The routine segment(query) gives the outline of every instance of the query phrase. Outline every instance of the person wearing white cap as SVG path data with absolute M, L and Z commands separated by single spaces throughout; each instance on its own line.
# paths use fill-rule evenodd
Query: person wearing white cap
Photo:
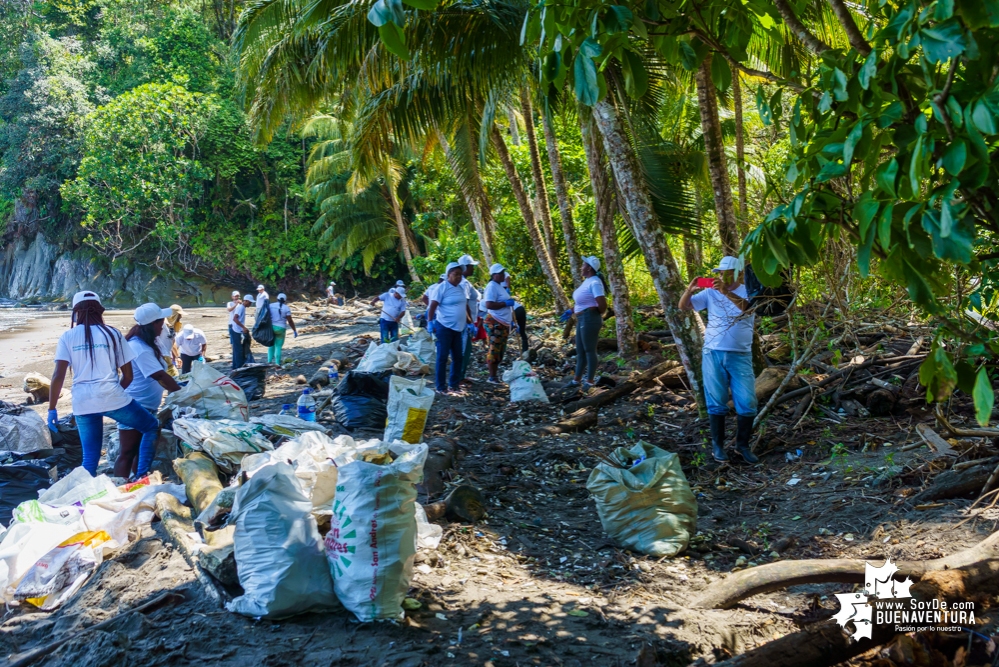
M 268 362 L 280 366 L 282 362 L 282 352 L 286 337 L 286 330 L 290 327 L 296 339 L 298 334 L 292 317 L 290 307 L 286 304 L 287 296 L 283 293 L 279 293 L 277 299 L 277 303 L 269 304 L 272 329 L 274 333 L 274 344 L 268 348 Z
M 505 269 L 500 263 L 495 263 L 489 268 L 490 280 L 485 289 L 483 298 L 486 309 L 485 328 L 488 333 L 489 347 L 486 359 L 489 375 L 487 382 L 496 384 L 500 382 L 497 375 L 499 366 L 502 362 L 508 340 L 513 324 L 513 306 L 516 304 L 503 284 L 506 279 Z
M 741 259 L 726 255 L 713 271 L 716 275 L 713 288 L 705 288 L 695 294 L 698 278 L 693 279 L 680 299 L 679 306 L 681 310 L 708 310 L 708 322 L 705 329 L 702 356 L 702 371 L 712 444 L 712 457 L 719 462 L 729 461 L 724 449 L 726 417 L 730 392 L 737 416 L 736 450 L 747 463 L 755 463 L 759 460 L 751 451 L 749 443 L 757 410 L 752 354 L 753 329 L 755 316 L 750 310 L 742 275 L 743 263 Z
M 178 367 L 180 366 L 179 349 L 176 344 L 176 336 L 183 328 L 182 319 L 184 312 L 181 306 L 177 304 L 172 304 L 169 309 L 171 312 L 164 324 L 157 340 L 157 346 L 166 364 L 167 372 L 170 376 L 175 377 L 179 376 Z
M 231 301 L 226 304 L 227 311 L 231 314 L 234 309 L 242 302 L 241 295 L 239 291 L 234 290 L 231 294 Z
M 336 283 L 331 280 L 326 290 L 327 296 L 330 303 L 336 305 L 336 296 L 335 291 Z
M 177 336 L 176 340 L 176 344 L 179 350 L 182 365 L 181 372 L 185 374 L 190 372 L 193 362 L 202 358 L 206 351 L 207 347 L 207 338 L 202 330 L 195 327 L 189 323 L 184 325 L 181 331 Z
M 461 376 L 462 381 L 468 383 L 466 379 L 467 372 L 470 365 L 473 349 L 473 341 L 481 338 L 479 333 L 482 326 L 482 322 L 479 316 L 479 307 L 480 293 L 468 279 L 474 274 L 475 267 L 480 263 L 466 253 L 458 259 L 458 264 L 463 268 L 463 277 L 461 286 L 466 290 L 469 310 L 471 317 L 470 324 L 466 329 L 466 333 L 463 343 L 463 350 Z
M 584 280 L 573 293 L 574 307 L 561 315 L 560 319 L 564 322 L 575 314 L 576 320 L 576 366 L 574 378 L 570 384 L 578 384 L 582 381 L 584 390 L 590 388 L 597 370 L 597 347 L 600 330 L 603 324 L 603 314 L 607 311 L 606 286 L 599 272 L 601 264 L 599 259 L 594 256 L 582 257 L 583 264 L 581 271 Z
M 103 418 L 108 417 L 142 433 L 141 447 L 153 449 L 159 430 L 158 420 L 124 391 L 133 381 L 132 361 L 135 355 L 119 331 L 105 324 L 102 317 L 104 309 L 97 294 L 91 291 L 82 291 L 73 297 L 71 328 L 62 335 L 57 343 L 54 371 L 51 380 L 47 423 L 52 432 L 58 432 L 57 404 L 69 369 L 73 372 L 72 405 L 83 452 L 83 467 L 92 475 L 96 475 L 103 442 Z M 145 467 L 138 470 L 144 475 L 152 458 L 150 454 Z
M 263 307 L 269 303 L 269 296 L 265 289 L 264 285 L 260 284 L 256 287 L 257 295 L 255 305 L 255 309 L 258 314 L 261 311 Z
M 516 329 L 519 334 L 521 342 L 521 352 L 526 353 L 529 348 L 529 344 L 528 335 L 526 329 L 526 309 L 522 302 L 514 301 L 513 314 L 516 325 Z M 511 274 L 505 270 L 502 285 L 512 296 Z
M 438 393 L 460 392 L 462 353 L 462 341 L 471 318 L 466 290 L 461 287 L 463 269 L 457 262 L 449 263 L 445 272 L 446 280 L 438 285 L 431 296 L 428 312 L 428 330 L 436 336 L 437 344 L 437 354 L 435 374 L 435 383 Z M 451 360 L 450 374 L 446 373 L 449 356 Z
M 405 282 L 400 279 L 395 283 L 395 287 L 401 288 L 405 288 Z
M 407 310 L 406 293 L 404 289 L 399 287 L 392 287 L 386 292 L 373 299 L 371 305 L 376 305 L 379 301 L 383 303 L 379 321 L 381 343 L 388 343 L 398 340 L 399 323 L 404 316 Z
M 229 332 L 232 349 L 232 369 L 234 370 L 245 365 L 251 338 L 249 329 L 246 323 L 246 309 L 253 301 L 253 297 L 247 294 L 231 313 L 229 321 Z
M 134 356 L 132 363 L 133 380 L 124 391 L 152 415 L 156 415 L 162 401 L 164 391 L 175 392 L 181 388 L 174 378 L 167 373 L 168 360 L 161 355 L 159 335 L 167 325 L 167 320 L 175 311 L 170 308 L 160 308 L 156 303 L 148 303 L 137 308 L 134 314 L 135 326 L 124 336 Z M 114 476 L 126 478 L 134 471 L 145 474 L 152 462 L 155 452 L 155 441 L 151 447 L 143 448 L 141 434 L 136 430 L 119 422 L 118 427 L 120 444 L 119 453 L 114 465 Z

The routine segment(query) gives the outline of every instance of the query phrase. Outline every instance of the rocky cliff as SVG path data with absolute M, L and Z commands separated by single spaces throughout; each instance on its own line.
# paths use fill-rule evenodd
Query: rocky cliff
M 0 297 L 31 302 L 68 300 L 78 291 L 86 289 L 96 291 L 106 304 L 127 307 L 151 301 L 165 306 L 174 303 L 188 306 L 225 303 L 229 298 L 230 288 L 212 284 L 196 276 L 166 273 L 151 266 L 120 262 L 108 271 L 98 268 L 101 264 L 85 251 L 67 252 L 48 242 L 39 231 L 33 239 L 22 237 L 8 243 L 0 253 Z

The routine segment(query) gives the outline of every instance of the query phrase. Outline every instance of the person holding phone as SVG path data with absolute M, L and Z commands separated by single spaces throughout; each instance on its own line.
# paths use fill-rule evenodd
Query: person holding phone
M 747 463 L 757 463 L 758 459 L 750 450 L 749 443 L 757 410 L 752 354 L 754 318 L 743 282 L 743 260 L 732 256 L 725 256 L 714 270 L 716 274 L 710 288 L 700 288 L 705 278 L 695 278 L 689 285 L 680 299 L 679 306 L 681 310 L 708 310 L 708 322 L 705 329 L 702 356 L 702 372 L 711 436 L 713 458 L 719 462 L 729 461 L 724 449 L 727 406 L 730 392 L 737 415 L 736 450 Z
M 576 366 L 574 378 L 569 384 L 576 385 L 581 383 L 584 391 L 589 390 L 593 385 L 598 363 L 597 348 L 600 330 L 603 324 L 603 315 L 607 311 L 606 286 L 599 272 L 601 265 L 599 258 L 592 256 L 582 258 L 581 276 L 585 279 L 573 293 L 573 308 L 561 314 L 560 320 L 566 323 L 574 314 L 576 318 Z

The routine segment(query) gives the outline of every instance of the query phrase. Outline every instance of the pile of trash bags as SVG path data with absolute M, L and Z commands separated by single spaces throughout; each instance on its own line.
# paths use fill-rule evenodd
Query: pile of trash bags
M 521 360 L 517 360 L 512 363 L 511 369 L 503 373 L 502 380 L 509 385 L 511 402 L 528 401 L 538 401 L 548 404 L 549 400 L 538 376 L 533 370 L 528 362 Z
M 402 339 L 388 343 L 371 342 L 365 353 L 357 365 L 356 371 L 372 373 L 393 370 L 412 375 L 427 375 L 431 372 L 436 362 L 435 345 L 431 336 L 426 330 L 421 328 L 416 330 L 404 340 Z
M 223 374 L 207 364 L 195 360 L 191 372 L 187 377 L 187 384 L 178 391 L 166 395 L 164 402 L 165 408 L 176 414 L 189 408 L 194 410 L 196 416 L 207 419 L 228 419 L 246 421 L 249 417 L 249 406 L 245 392 L 233 379 Z
M 359 370 L 352 370 L 345 374 L 335 389 L 331 407 L 336 422 L 349 431 L 357 429 L 367 429 L 380 430 L 385 427 L 387 416 L 387 404 L 389 396 L 389 379 L 392 375 L 391 370 L 376 372 L 366 372 Z

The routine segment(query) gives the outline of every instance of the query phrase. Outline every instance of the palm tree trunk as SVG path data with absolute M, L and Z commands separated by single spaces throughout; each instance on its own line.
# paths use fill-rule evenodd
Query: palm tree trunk
M 641 247 L 664 312 L 664 317 L 672 333 L 680 361 L 684 365 L 701 413 L 706 412 L 701 381 L 701 354 L 702 338 L 692 311 L 680 311 L 678 304 L 686 286 L 656 218 L 648 188 L 638 166 L 634 150 L 623 128 L 617 109 L 605 98 L 593 108 L 593 115 L 604 142 L 606 152 L 613 171 L 618 191 L 624 202 L 633 232 Z
M 532 172 L 540 218 L 544 235 L 544 242 L 553 260 L 557 259 L 558 254 L 550 212 L 550 206 L 541 162 L 536 130 L 534 123 L 533 111 L 528 91 L 526 87 L 521 90 L 521 101 L 531 162 Z
M 438 130 L 437 138 L 452 172 L 453 177 L 458 184 L 472 220 L 486 264 L 494 264 L 495 258 L 492 217 L 489 203 L 481 183 L 481 177 L 477 170 L 467 177 L 463 177 L 456 158 L 443 133 Z
M 706 58 L 701 64 L 695 76 L 699 102 L 699 107 L 710 180 L 712 185 L 718 228 L 724 255 L 737 255 L 741 244 L 736 221 L 720 123 L 714 86 L 710 76 L 710 61 Z
M 744 238 L 748 232 L 748 206 L 746 186 L 745 159 L 745 144 L 743 114 L 743 103 L 740 78 L 741 74 L 738 70 L 733 73 L 733 101 L 735 117 L 737 170 L 738 197 L 739 203 L 739 226 L 740 238 Z
M 612 294 L 619 354 L 630 357 L 638 353 L 637 338 L 633 322 L 629 291 L 620 252 L 614 220 L 614 190 L 605 162 L 604 152 L 592 116 L 584 109 L 580 109 L 580 126 L 584 150 L 586 154 L 596 212 L 596 226 L 600 235 L 608 280 Z
M 559 280 L 558 273 L 553 260 L 546 247 L 533 212 L 529 199 L 502 136 L 494 124 L 491 130 L 491 139 L 511 186 L 543 273 L 546 278 L 555 300 L 557 309 L 561 311 L 569 308 L 569 302 Z
M 563 170 L 556 136 L 551 121 L 550 112 L 546 111 L 542 115 L 543 127 L 547 151 L 560 213 L 561 223 L 567 256 L 574 285 L 582 284 L 581 267 L 582 263 L 579 255 L 571 204 Z
M 519 146 L 521 142 L 520 139 L 519 128 L 514 107 L 512 105 L 507 107 L 507 114 L 509 121 L 511 139 L 511 143 L 515 146 Z
M 809 50 L 816 54 L 820 54 L 825 51 L 831 48 L 808 30 L 796 15 L 788 0 L 774 0 L 774 5 L 790 30 Z
M 683 242 L 685 262 L 688 282 L 693 280 L 697 276 L 699 271 L 703 264 L 703 256 L 701 238 L 692 236 L 685 236 Z M 700 224 L 702 220 L 703 205 L 700 187 L 694 184 L 695 208 L 695 215 L 696 221 Z
M 857 25 L 844 0 L 828 0 L 833 11 L 847 35 L 850 45 L 862 55 L 865 56 L 869 55 L 872 49 L 870 44 L 866 40 Z
M 409 272 L 411 281 L 416 282 L 420 280 L 415 268 L 413 261 L 413 255 L 410 243 L 410 239 L 407 227 L 403 218 L 396 191 L 396 185 L 387 172 L 385 177 L 386 187 L 396 223 L 400 246 Z

